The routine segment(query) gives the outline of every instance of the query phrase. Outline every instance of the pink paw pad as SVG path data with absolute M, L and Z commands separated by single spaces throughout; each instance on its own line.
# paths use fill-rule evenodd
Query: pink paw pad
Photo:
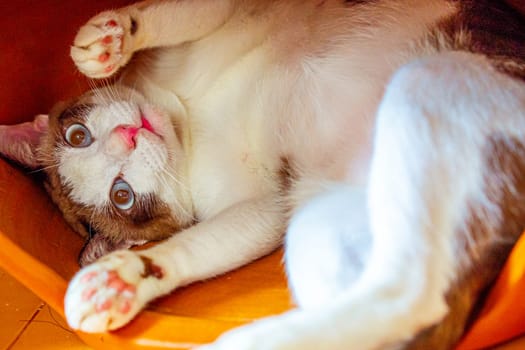
M 127 314 L 131 309 L 131 302 L 128 300 L 123 300 L 118 310 L 119 312 L 123 314 Z
M 107 52 L 100 54 L 98 58 L 98 61 L 104 63 L 102 62 L 106 62 L 110 57 L 110 54 Z
M 108 73 L 114 70 L 115 66 L 116 65 L 111 65 L 107 67 L 103 70 L 105 71 L 103 72 Z
M 80 279 L 81 283 L 88 283 L 94 278 L 98 275 L 98 273 L 94 271 L 93 271 L 86 274 Z
M 90 288 L 85 290 L 84 290 L 81 296 L 82 300 L 85 301 L 91 300 L 96 293 L 98 291 L 94 288 Z
M 81 299 L 84 301 L 90 301 L 94 303 L 94 308 L 96 313 L 104 312 L 114 308 L 119 312 L 123 314 L 129 313 L 132 308 L 132 301 L 136 294 L 136 288 L 135 286 L 124 281 L 116 270 L 111 270 L 104 273 L 94 271 L 86 274 L 81 278 L 81 282 L 87 285 L 86 289 L 84 289 L 81 295 Z M 96 286 L 94 282 L 100 281 L 102 277 L 102 286 Z
M 133 295 L 136 293 L 136 287 L 122 280 L 116 271 L 109 271 L 108 274 L 107 282 L 106 287 L 114 289 L 120 294 Z
M 102 39 L 102 43 L 106 45 L 112 44 L 113 40 L 112 36 L 108 35 L 106 36 Z
M 113 305 L 113 303 L 111 300 L 107 299 L 103 301 L 102 302 L 95 305 L 95 311 L 98 313 L 109 310 Z

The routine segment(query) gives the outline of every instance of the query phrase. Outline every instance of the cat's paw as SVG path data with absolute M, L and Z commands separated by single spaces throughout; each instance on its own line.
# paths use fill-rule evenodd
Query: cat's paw
M 157 296 L 154 291 L 157 289 L 155 283 L 163 278 L 163 270 L 149 258 L 131 251 L 122 250 L 109 254 L 98 261 L 82 269 L 71 281 L 65 297 L 65 312 L 67 320 L 71 328 L 87 332 L 102 332 L 119 328 L 126 324 L 152 299 Z
M 70 52 L 71 56 L 79 70 L 88 77 L 93 78 L 102 78 L 110 76 L 127 63 L 133 54 L 133 37 L 136 31 L 137 23 L 131 16 L 113 11 L 106 11 L 94 17 L 81 27 L 75 38 Z

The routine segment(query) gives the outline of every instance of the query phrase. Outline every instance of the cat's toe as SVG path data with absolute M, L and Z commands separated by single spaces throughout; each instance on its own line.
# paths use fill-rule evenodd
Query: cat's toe
M 85 332 L 102 332 L 118 328 L 129 322 L 133 317 L 146 304 L 138 298 L 138 288 L 143 279 L 141 275 L 143 268 L 141 261 L 134 252 L 120 251 L 109 255 L 100 261 L 84 268 L 73 278 L 66 294 L 65 303 L 65 311 L 68 322 L 71 327 Z
M 128 16 L 122 16 L 117 13 L 111 12 L 105 12 L 92 19 L 79 30 L 70 51 L 71 56 L 80 71 L 89 77 L 94 78 L 102 78 L 107 77 L 113 74 L 121 67 L 126 64 L 131 56 L 131 37 L 129 34 L 130 20 Z

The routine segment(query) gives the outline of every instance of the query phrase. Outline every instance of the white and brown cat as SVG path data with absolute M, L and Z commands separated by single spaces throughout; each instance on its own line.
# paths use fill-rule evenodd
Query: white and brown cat
M 405 0 L 341 1 L 337 0 L 177 0 L 149 1 L 97 15 L 79 30 L 70 53 L 80 71 L 95 79 L 119 74 L 113 83 L 57 107 L 48 118 L 41 116 L 33 123 L 1 128 L 0 150 L 9 157 L 34 168 L 45 168 L 49 192 L 75 230 L 91 238 L 80 259 L 85 264 L 117 248 L 168 237 L 164 242 L 142 251 L 117 250 L 84 267 L 72 280 L 64 303 L 70 327 L 91 333 L 117 329 L 130 321 L 149 301 L 186 284 L 224 273 L 271 252 L 284 241 L 286 250 L 286 269 L 298 309 L 228 332 L 205 349 L 241 350 L 256 349 L 375 349 L 400 348 L 447 349 L 457 342 L 481 293 L 493 281 L 525 223 L 525 19 L 514 6 L 499 1 Z

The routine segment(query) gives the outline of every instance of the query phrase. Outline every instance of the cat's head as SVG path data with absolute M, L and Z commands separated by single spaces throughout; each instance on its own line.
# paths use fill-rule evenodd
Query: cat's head
M 87 237 L 99 237 L 98 241 L 108 242 L 108 250 L 124 245 L 165 238 L 192 222 L 191 207 L 184 199 L 187 195 L 177 172 L 183 168 L 184 157 L 179 137 L 168 115 L 147 103 L 140 93 L 124 87 L 108 87 L 94 90 L 73 101 L 57 105 L 48 117 L 40 116 L 33 122 L 0 129 L 0 152 L 30 168 L 42 168 L 46 174 L 45 187 L 74 230 Z M 85 252 L 81 260 L 93 260 L 87 256 L 94 252 Z

